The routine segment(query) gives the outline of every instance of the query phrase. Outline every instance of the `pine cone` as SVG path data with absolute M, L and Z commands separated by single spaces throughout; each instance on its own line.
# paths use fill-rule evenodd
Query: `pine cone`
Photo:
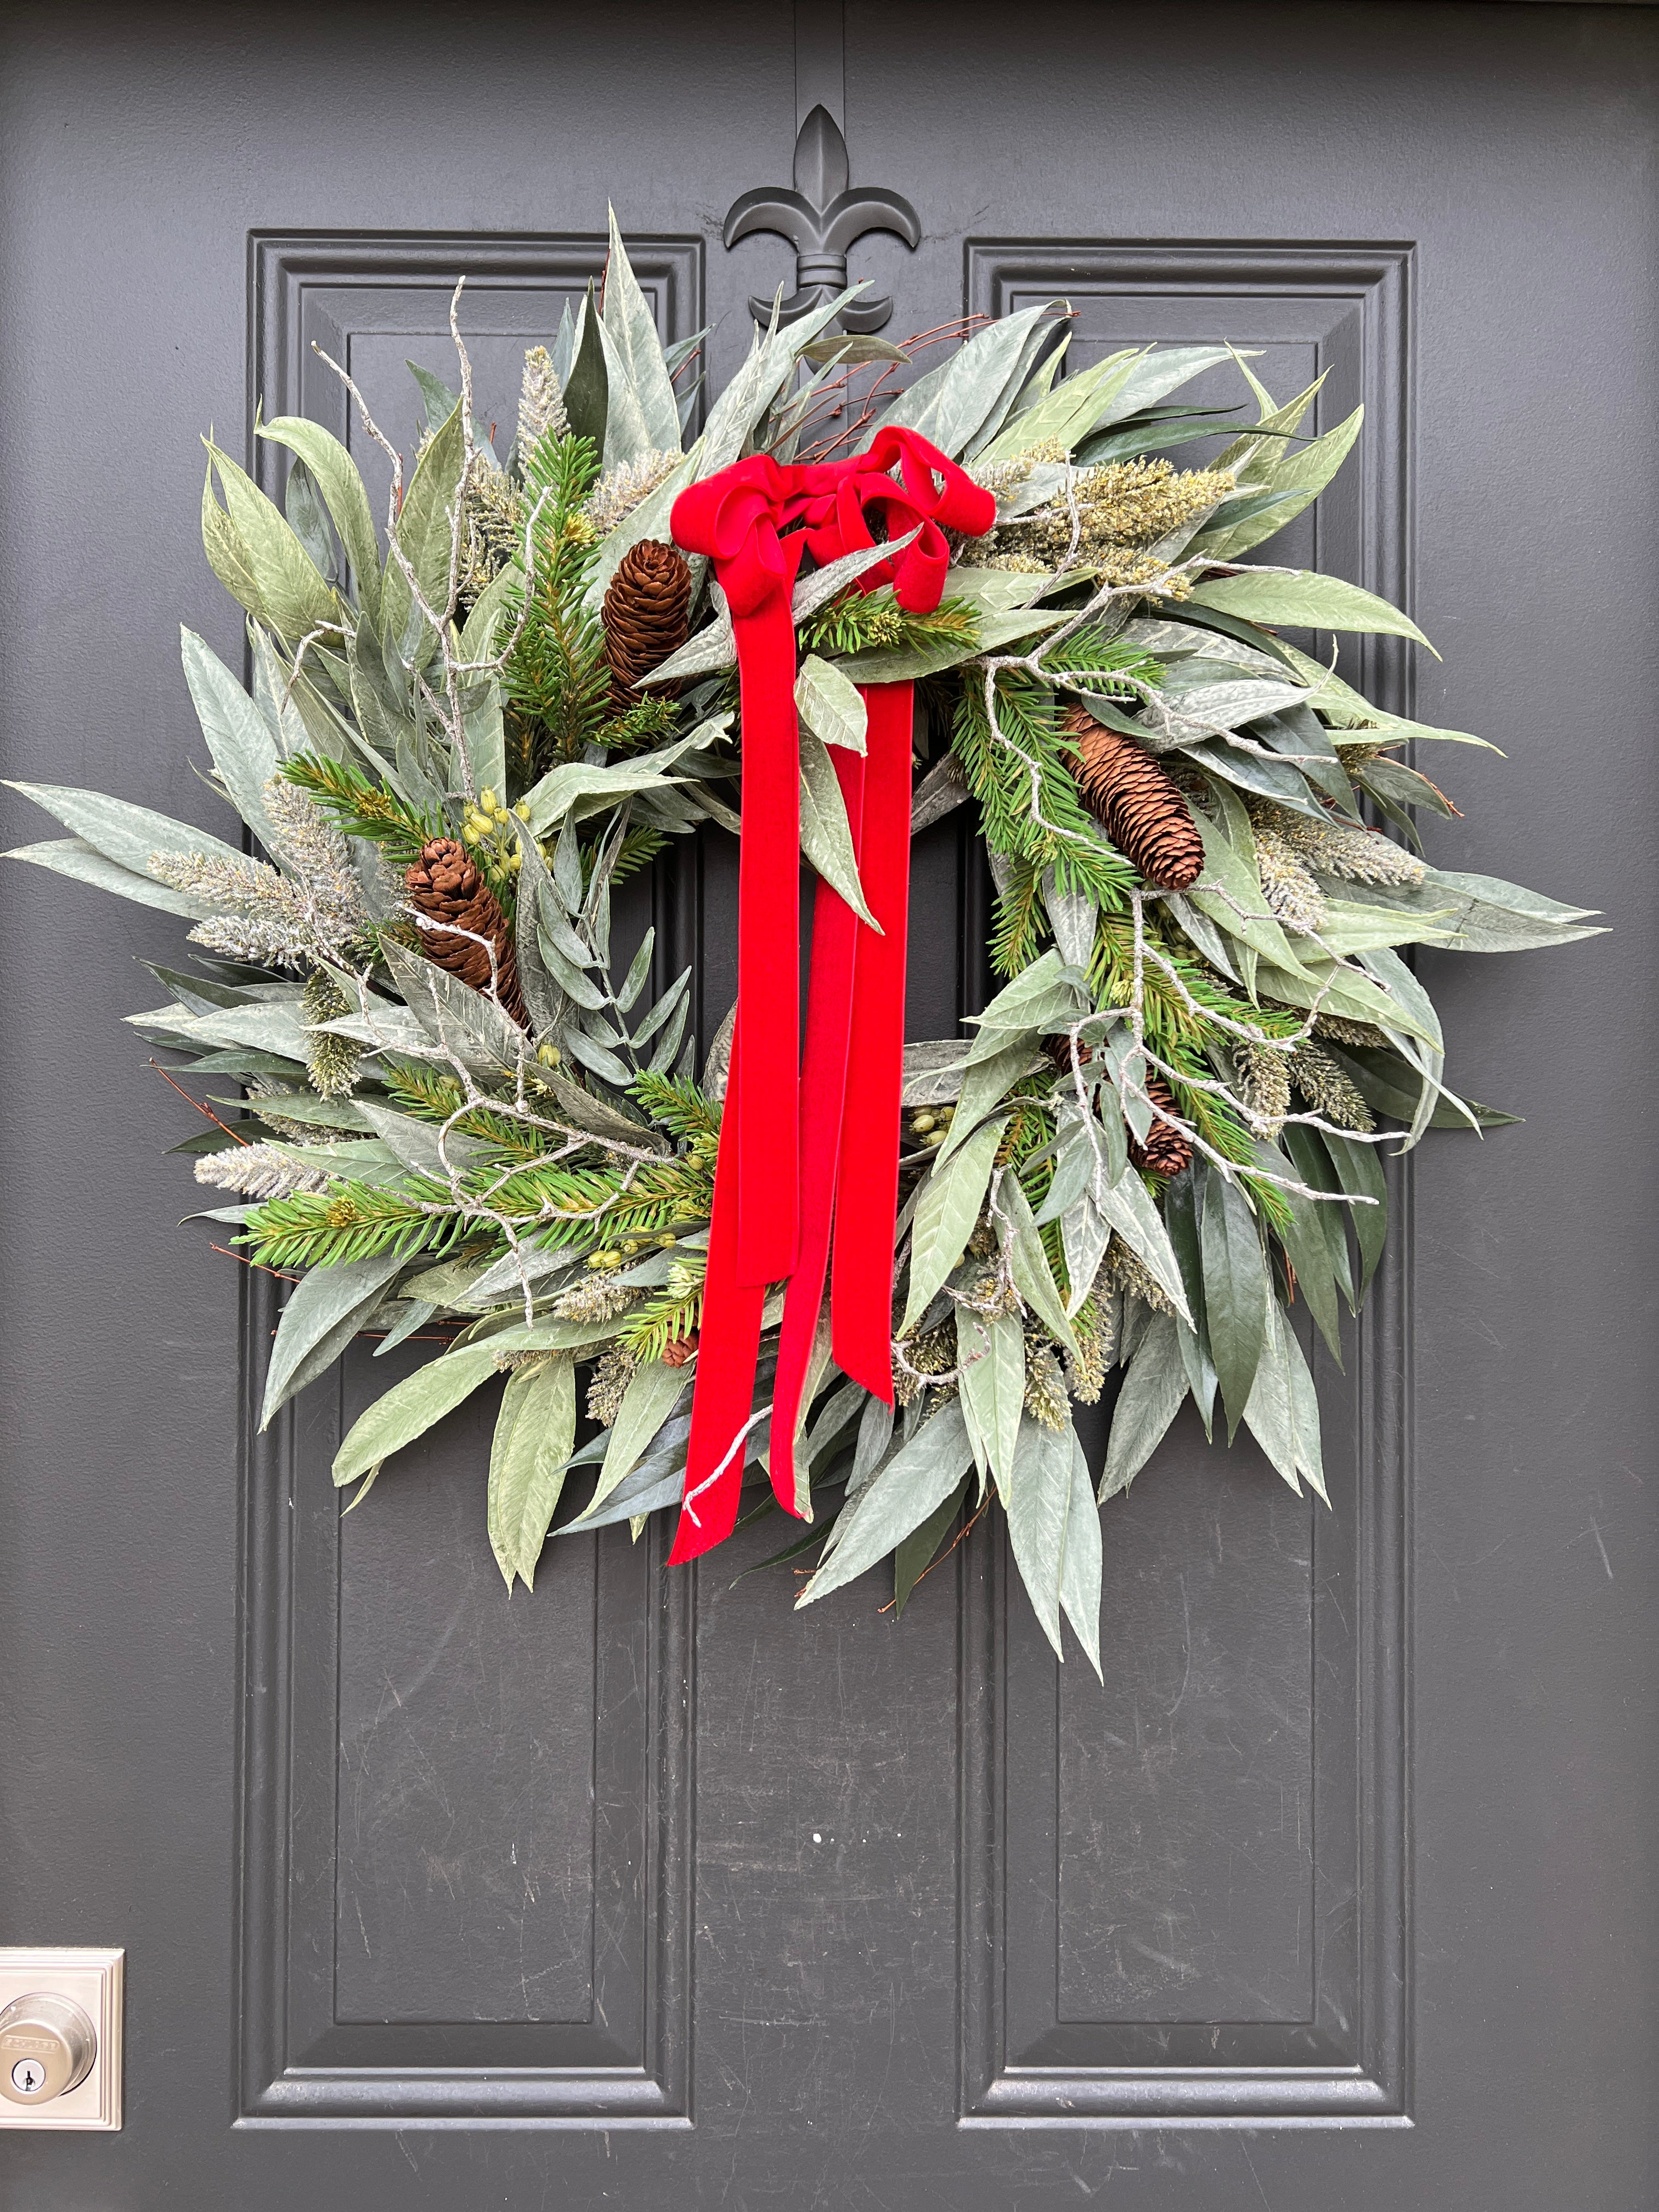
M 1185 799 L 1166 771 L 1132 738 L 1103 726 L 1078 705 L 1066 711 L 1064 725 L 1078 741 L 1076 776 L 1081 794 L 1115 842 L 1148 883 L 1159 890 L 1182 890 L 1197 880 L 1204 866 L 1204 843 Z
M 1167 1177 L 1181 1173 L 1192 1163 L 1193 1149 L 1188 1139 L 1168 1121 L 1153 1119 L 1144 1146 L 1132 1139 L 1128 1146 L 1131 1161 L 1136 1168 Z M 1173 1095 L 1161 1078 L 1151 1077 L 1144 1086 L 1153 1107 L 1174 1113 L 1177 1110 Z
M 618 714 L 635 702 L 640 679 L 686 642 L 690 629 L 690 568 L 683 556 L 672 546 L 653 539 L 643 539 L 624 555 L 605 592 L 602 609 L 605 657 L 611 672 L 611 708 Z M 680 687 L 672 684 L 656 688 L 672 696 Z
M 672 1368 L 678 1368 L 688 1364 L 698 1348 L 698 1334 L 694 1331 L 690 1337 L 672 1339 L 665 1346 L 660 1355 L 662 1364 Z
M 517 969 L 512 928 L 500 904 L 460 842 L 441 838 L 424 845 L 419 860 L 408 869 L 405 880 L 411 904 L 432 922 L 453 925 L 453 928 L 422 928 L 419 943 L 428 957 L 487 996 L 492 990 L 503 1011 L 522 1029 L 529 1026 Z

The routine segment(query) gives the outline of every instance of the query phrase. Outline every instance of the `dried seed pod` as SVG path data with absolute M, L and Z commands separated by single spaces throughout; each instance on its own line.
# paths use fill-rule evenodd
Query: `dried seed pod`
M 625 553 L 605 593 L 601 615 L 606 660 L 611 672 L 611 711 L 620 714 L 635 702 L 639 681 L 682 646 L 688 637 L 691 580 L 689 565 L 677 548 L 653 539 L 643 539 Z
M 463 846 L 453 839 L 430 841 L 407 872 L 405 880 L 410 903 L 432 922 L 448 926 L 420 930 L 420 945 L 427 957 L 486 996 L 492 992 L 504 1012 L 522 1029 L 529 1026 L 517 969 L 511 923 Z
M 1076 740 L 1077 781 L 1081 795 L 1121 851 L 1149 884 L 1160 890 L 1183 890 L 1197 880 L 1204 866 L 1204 842 L 1186 801 L 1169 774 L 1133 738 L 1105 728 L 1079 705 L 1066 711 L 1064 726 Z
M 1161 1118 L 1154 1118 L 1144 1144 L 1131 1138 L 1128 1149 L 1130 1159 L 1135 1167 L 1165 1177 L 1179 1174 L 1192 1164 L 1193 1149 L 1189 1139 L 1170 1122 Z M 1153 1075 L 1144 1086 L 1153 1106 L 1173 1114 L 1178 1110 L 1172 1093 L 1163 1079 Z

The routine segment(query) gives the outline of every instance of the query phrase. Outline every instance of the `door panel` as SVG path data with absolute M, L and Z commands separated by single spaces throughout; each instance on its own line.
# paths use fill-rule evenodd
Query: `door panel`
M 872 1581 L 795 1616 L 788 1568 L 735 1578 L 778 1545 L 775 1522 L 672 1574 L 660 1532 L 556 1540 L 530 1593 L 507 1600 L 482 1528 L 489 1403 L 463 1408 L 343 1519 L 326 1469 L 343 1424 L 414 1357 L 362 1345 L 264 1439 L 252 1433 L 273 1287 L 185 1230 L 181 1105 L 120 1042 L 177 928 L 26 869 L 2 869 L 9 1025 L 0 1612 L 0 1941 L 126 1944 L 129 2111 L 118 2136 L 0 2136 L 0 2203 L 28 2212 L 184 2204 L 465 2212 L 489 2205 L 1033 2207 L 1626 2212 L 1653 2196 L 1650 1645 L 1654 1559 L 1647 1394 L 1655 934 L 1653 709 L 1638 638 L 1655 592 L 1651 160 L 1659 40 L 1649 8 L 1409 4 L 1132 9 L 641 4 L 629 9 L 297 10 L 261 27 L 207 9 L 15 8 L 4 26 L 5 388 L 15 414 L 3 485 L 7 775 L 94 785 L 222 829 L 189 766 L 176 622 L 234 658 L 240 633 L 195 543 L 203 428 L 235 450 L 258 404 L 327 422 L 386 485 L 314 343 L 349 366 L 407 456 L 416 417 L 405 356 L 448 376 L 447 295 L 462 270 L 481 413 L 510 435 L 519 356 L 601 266 L 609 194 L 665 333 L 708 324 L 715 387 L 750 343 L 749 295 L 793 280 L 781 240 L 719 240 L 737 193 L 787 179 L 803 101 L 842 102 L 854 173 L 921 210 L 924 245 L 861 240 L 851 270 L 896 301 L 890 336 L 1066 295 L 1079 362 L 1128 342 L 1231 339 L 1282 397 L 1327 370 L 1316 427 L 1366 405 L 1365 438 L 1340 482 L 1266 556 L 1329 568 L 1411 607 L 1447 659 L 1344 640 L 1342 672 L 1428 722 L 1484 731 L 1509 758 L 1444 749 L 1424 764 L 1469 812 L 1427 828 L 1431 859 L 1613 907 L 1614 935 L 1503 963 L 1425 957 L 1466 1089 L 1528 1117 L 1485 1139 L 1435 1137 L 1395 1173 L 1392 1251 L 1343 1371 L 1316 1352 L 1334 1509 L 1295 1500 L 1250 1449 L 1214 1455 L 1185 1423 L 1106 1520 L 1105 1682 L 1052 1660 L 988 1521 L 930 1574 L 897 1623 Z M 985 997 L 986 879 L 958 816 L 917 841 L 908 1029 L 938 1036 Z M 726 839 L 682 844 L 630 896 L 623 947 L 654 920 L 665 976 L 696 954 L 705 1042 L 733 995 L 736 875 Z M 9 844 L 46 834 L 8 793 Z

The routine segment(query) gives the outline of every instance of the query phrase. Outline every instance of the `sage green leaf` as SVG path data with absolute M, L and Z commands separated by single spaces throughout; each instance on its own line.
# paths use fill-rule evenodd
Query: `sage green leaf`
M 1078 1356 L 1078 1346 L 1028 1201 L 1016 1173 L 1011 1169 L 1003 1173 L 994 1200 L 994 1211 L 1000 1216 L 999 1231 L 1007 1255 L 1016 1289 L 1025 1304 L 1036 1313 L 1048 1331 L 1074 1358 Z
M 292 1291 L 280 1317 L 269 1361 L 259 1425 L 263 1431 L 283 1405 L 336 1359 L 381 1304 L 387 1286 L 405 1263 L 401 1256 L 383 1255 L 309 1271 Z
M 1027 1375 L 1024 1330 L 1017 1315 L 981 1316 L 959 1307 L 957 1322 L 962 1394 L 984 1443 L 991 1470 L 1005 1497 L 1012 1480 Z
M 1237 364 L 1264 410 L 1257 425 L 1243 432 L 1211 465 L 1234 471 L 1241 489 L 1258 488 L 1269 482 L 1286 442 L 1297 430 L 1330 372 L 1327 368 L 1301 393 L 1280 408 L 1273 409 L 1271 397 L 1240 358 Z
M 811 653 L 801 663 L 794 690 L 799 716 L 825 744 L 839 744 L 861 756 L 866 753 L 867 715 L 865 703 L 857 689 L 839 669 Z
M 493 1552 L 511 1595 L 515 1575 L 533 1589 L 534 1574 L 564 1482 L 577 1423 L 574 1358 L 568 1353 L 514 1369 L 507 1382 L 492 1440 L 487 1494 L 487 1523 Z
M 297 994 L 293 999 L 269 1000 L 217 1010 L 206 1015 L 181 1014 L 173 1007 L 125 1018 L 131 1025 L 143 1029 L 161 1027 L 194 1043 L 216 1048 L 241 1046 L 303 1063 L 307 1050 L 306 1028 L 301 1017 Z
M 210 902 L 174 890 L 151 876 L 139 874 L 118 864 L 79 838 L 46 841 L 8 851 L 3 857 L 17 859 L 155 908 L 198 921 L 214 911 Z
M 195 854 L 240 864 L 244 855 L 216 837 L 149 810 L 95 791 L 8 780 L 7 786 L 35 802 L 106 859 L 137 874 L 149 875 L 148 861 L 154 854 Z
M 1321 945 L 1340 958 L 1376 948 L 1417 942 L 1459 949 L 1448 944 L 1454 910 L 1447 901 L 1408 909 L 1399 904 L 1370 903 L 1363 895 L 1368 887 L 1354 886 L 1362 895 L 1357 899 L 1328 896 L 1318 933 Z M 1332 879 L 1321 878 L 1328 893 Z
M 1305 571 L 1290 574 L 1253 573 L 1226 577 L 1199 585 L 1191 595 L 1195 605 L 1214 608 L 1252 622 L 1279 627 L 1398 635 L 1434 649 L 1419 629 L 1404 614 L 1377 596 L 1342 580 Z
M 1104 1218 L 1143 1261 L 1183 1318 L 1192 1323 L 1181 1270 L 1164 1224 L 1137 1170 L 1131 1167 L 1095 1198 Z
M 690 1386 L 693 1372 L 688 1366 L 670 1366 L 659 1359 L 643 1363 L 629 1381 L 612 1427 L 594 1497 L 587 1510 L 592 1513 L 636 1467 Z
M 505 788 L 507 775 L 503 713 L 500 684 L 494 679 L 470 687 L 463 693 L 463 729 L 467 760 L 475 791 L 486 789 L 499 793 Z
M 1060 956 L 1066 964 L 1085 973 L 1092 957 L 1098 918 L 1097 902 L 1085 892 L 1065 890 L 1058 882 L 1055 871 L 1050 867 L 1042 877 L 1042 896 Z
M 1173 1317 L 1153 1310 L 1131 1360 L 1113 1413 L 1105 1463 L 1097 1496 L 1102 1503 L 1127 1488 L 1161 1442 L 1188 1392 L 1187 1375 L 1176 1338 L 1176 1323 Z
M 919 1191 L 912 1227 L 908 1296 L 899 1334 L 903 1334 L 914 1327 L 962 1257 L 983 1204 L 997 1149 L 1009 1118 L 1005 1115 L 982 1124 L 948 1160 L 936 1160 Z
M 1340 1218 L 1346 1209 L 1281 1191 L 1291 1218 L 1279 1234 L 1295 1273 L 1297 1287 L 1337 1362 L 1341 1366 L 1340 1316 L 1335 1293 L 1337 1279 L 1331 1237 L 1334 1230 L 1340 1241 L 1343 1275 L 1346 1274 L 1346 1250 Z M 1311 1129 L 1285 1130 L 1285 1141 L 1303 1140 L 1292 1163 L 1264 1146 L 1260 1148 L 1263 1161 L 1282 1175 L 1289 1166 L 1316 1188 L 1324 1186 L 1304 1165 L 1304 1152 L 1315 1150 L 1318 1139 Z
M 1322 1132 L 1318 1133 L 1329 1156 L 1341 1188 L 1352 1195 L 1373 1199 L 1375 1204 L 1353 1206 L 1346 1209 L 1353 1226 L 1361 1261 L 1361 1274 L 1358 1298 L 1363 1300 L 1385 1245 L 1388 1218 L 1386 1179 L 1376 1147 Z M 1410 1119 L 1410 1109 L 1403 1118 Z
M 1041 443 L 1056 441 L 1068 452 L 1108 416 L 1113 404 L 1127 386 L 1135 367 L 1146 349 L 1133 349 L 1112 354 L 1089 368 L 1068 378 L 1034 405 L 1014 416 L 975 458 L 984 462 L 1015 457 Z
M 463 1171 L 489 1154 L 492 1146 L 453 1127 L 446 1133 L 436 1124 L 404 1115 L 381 1103 L 365 1097 L 353 1103 L 362 1119 L 410 1170 L 442 1182 L 447 1180 L 446 1156 L 451 1170 Z
M 1230 1442 L 1244 1412 L 1265 1343 L 1270 1288 L 1258 1223 L 1237 1181 L 1212 1174 L 1206 1183 L 1200 1226 L 1206 1314 L 1210 1346 L 1228 1422 Z
M 425 1432 L 462 1402 L 495 1371 L 496 1348 L 493 1342 L 447 1352 L 394 1386 L 358 1419 L 342 1443 L 333 1463 L 333 1480 L 337 1488 L 347 1485 Z
M 1409 915 L 1425 926 L 1437 914 L 1434 939 L 1450 951 L 1492 952 L 1548 947 L 1603 933 L 1597 926 L 1583 926 L 1593 910 L 1565 905 L 1515 884 L 1488 877 L 1428 869 L 1419 887 L 1344 884 L 1344 893 L 1376 911 L 1390 910 Z
M 204 550 L 210 566 L 216 578 L 246 611 L 256 618 L 268 620 L 252 561 L 231 519 L 219 505 L 214 493 L 214 465 L 210 458 L 206 469 L 201 506 L 200 526 Z
M 487 1077 L 514 1076 L 529 1050 L 529 1039 L 493 1000 L 388 937 L 381 940 L 382 953 L 407 1006 L 438 1055 L 457 1057 L 466 1066 Z
M 933 1561 L 945 1538 L 961 1510 L 969 1488 L 965 1480 L 922 1524 L 901 1540 L 894 1551 L 895 1618 L 900 1618 L 914 1588 Z
M 871 650 L 830 663 L 855 684 L 914 681 L 944 672 L 983 653 L 1001 651 L 1024 639 L 1036 640 L 1069 618 L 1066 614 L 1016 611 L 981 614 L 974 637 L 943 637 L 911 647 Z
M 394 1351 L 433 1318 L 439 1309 L 426 1301 L 413 1299 L 399 1299 L 385 1307 L 379 1316 L 382 1321 L 392 1322 L 371 1356 L 380 1358 Z
M 660 453 L 679 453 L 681 441 L 678 404 L 653 315 L 635 276 L 617 223 L 614 209 L 609 210 L 610 252 L 605 277 L 602 327 L 624 370 L 640 412 L 647 446 Z
M 889 1553 L 939 1507 L 967 1475 L 973 1459 L 960 1404 L 952 1399 L 933 1413 L 884 1466 L 835 1523 L 836 1547 L 823 1561 L 794 1601 L 798 1609 L 848 1583 Z
M 1267 907 L 1258 879 L 1235 852 L 1223 832 L 1198 809 L 1192 815 L 1203 839 L 1206 856 L 1205 876 L 1184 894 L 1188 902 L 1217 925 L 1224 936 L 1237 940 L 1282 969 L 1293 970 L 1301 965 L 1300 958 Z
M 804 857 L 866 926 L 883 933 L 863 895 L 844 798 L 826 746 L 811 727 L 803 725 L 799 731 L 800 780 L 799 815 L 799 848 Z
M 1248 515 L 1240 515 L 1223 526 L 1208 528 L 1194 541 L 1190 550 L 1206 552 L 1217 561 L 1232 561 L 1273 536 L 1315 500 L 1339 471 L 1358 437 L 1364 418 L 1363 405 L 1330 431 L 1300 447 L 1287 444 L 1274 465 L 1261 495 L 1277 502 Z
M 572 354 L 563 381 L 563 398 L 572 434 L 587 439 L 601 456 L 605 446 L 609 396 L 606 358 L 600 334 L 599 315 L 591 284 L 586 296 L 580 305 L 572 337 Z
M 1404 1006 L 1369 977 L 1318 957 L 1310 943 L 1306 942 L 1294 973 L 1264 959 L 1257 970 L 1257 988 L 1261 996 L 1290 1006 L 1310 1010 L 1316 1003 L 1321 1012 L 1342 1016 L 1393 1030 L 1423 1036 L 1426 1043 L 1435 1040 L 1420 1030 Z M 1380 957 L 1375 951 L 1366 957 Z
M 328 430 L 304 417 L 279 417 L 258 428 L 258 436 L 287 447 L 299 456 L 317 483 L 341 541 L 355 580 L 360 609 L 371 625 L 379 624 L 380 569 L 378 540 L 364 484 L 346 447 Z
M 1022 1419 L 1011 1481 L 1000 1486 L 1015 1560 L 1041 1626 L 1057 1655 L 1063 1660 L 1060 1627 L 1060 1581 L 1073 1491 L 1073 1433 L 1070 1426 L 1055 1432 L 1027 1416 Z
M 508 623 L 500 635 L 495 634 L 497 619 L 507 615 L 510 593 L 523 586 L 523 571 L 518 561 L 509 562 L 490 581 L 473 604 L 459 632 L 459 652 L 462 661 L 471 663 L 486 659 L 504 643 L 512 628 Z
M 574 1027 L 568 1027 L 564 1033 L 566 1044 L 574 1058 L 617 1089 L 624 1090 L 634 1079 L 632 1069 L 613 1052 L 590 1035 Z
M 1302 1477 L 1324 1498 L 1316 1398 L 1302 1351 L 1276 1298 L 1271 1303 L 1262 1356 L 1245 1414 L 1246 1424 L 1275 1469 L 1297 1495 Z
M 543 838 L 580 802 L 597 801 L 605 808 L 635 793 L 684 780 L 665 776 L 648 758 L 599 764 L 580 762 L 563 763 L 548 772 L 524 795 L 530 811 L 525 818 L 533 835 Z
M 181 625 L 181 658 L 185 679 L 218 779 L 243 820 L 269 850 L 276 844 L 264 801 L 264 787 L 279 773 L 279 751 L 269 722 L 240 682 L 197 635 Z
M 1307 700 L 1336 731 L 1349 732 L 1346 742 L 1389 742 L 1412 738 L 1461 743 L 1501 753 L 1502 749 L 1472 733 L 1429 726 L 1388 714 L 1374 706 L 1328 668 L 1280 639 L 1261 639 L 1263 648 L 1273 651 L 1305 678 L 1310 686 Z
M 1099 1648 L 1103 1559 L 1099 1512 L 1085 1454 L 1074 1430 L 1068 1431 L 1071 1454 L 1071 1491 L 1059 1592 L 1061 1607 L 1098 1678 L 1103 1682 Z
M 465 441 L 459 401 L 422 451 L 406 489 L 396 530 L 397 544 L 409 563 L 428 607 L 441 618 L 447 611 L 453 536 L 452 519 L 465 459 Z M 405 644 L 421 635 L 408 580 L 398 560 L 389 552 L 383 574 L 380 634 L 389 658 L 395 650 L 421 665 L 436 641 L 428 626 L 424 650 L 416 644 L 406 653 Z
M 819 304 L 789 325 L 755 334 L 750 355 L 712 407 L 703 436 L 698 479 L 714 475 L 738 458 L 769 408 L 789 379 L 804 349 L 830 325 L 864 286 L 861 283 Z
M 291 646 L 319 629 L 339 631 L 343 610 L 337 594 L 322 576 L 280 509 L 258 487 L 241 468 L 210 441 L 205 441 L 212 469 L 216 471 L 228 520 L 256 583 L 258 603 L 247 610 L 266 622 Z
M 1018 395 L 1029 368 L 1030 342 L 1042 339 L 1039 326 L 1063 303 L 1054 300 L 996 319 L 968 339 L 942 366 L 915 380 L 883 415 L 883 422 L 911 427 L 954 459 L 965 453 L 991 422 L 1000 404 L 1005 408 Z
M 1162 401 L 1202 372 L 1231 359 L 1243 368 L 1243 355 L 1227 345 L 1205 344 L 1148 349 L 1133 363 L 1129 375 L 1116 390 L 1108 408 L 1097 418 L 1097 428 L 1117 423 Z M 1247 357 L 1257 357 L 1252 350 Z
M 1060 1218 L 1062 1246 L 1069 1285 L 1066 1310 L 1069 1318 L 1074 1316 L 1089 1294 L 1109 1242 L 1111 1228 L 1086 1193 L 1066 1209 Z

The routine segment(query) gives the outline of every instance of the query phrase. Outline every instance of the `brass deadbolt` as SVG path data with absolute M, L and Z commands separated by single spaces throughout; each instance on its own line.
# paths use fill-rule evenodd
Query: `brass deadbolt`
M 97 2039 L 92 2022 L 80 2006 L 61 1996 L 42 1992 L 22 1996 L 0 2009 L 0 2095 L 19 2106 L 36 2106 L 47 2103 L 76 2087 L 88 2075 L 97 2056 Z

